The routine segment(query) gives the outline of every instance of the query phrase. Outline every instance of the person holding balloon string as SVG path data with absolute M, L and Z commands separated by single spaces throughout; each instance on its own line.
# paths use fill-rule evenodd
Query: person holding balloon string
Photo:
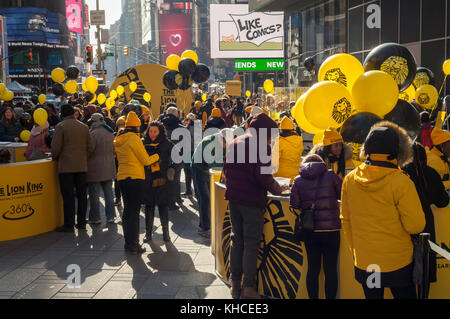
M 349 168 L 355 168 L 352 160 L 353 152 L 351 147 L 344 143 L 344 141 L 337 129 L 333 127 L 329 127 L 324 133 L 322 142 L 315 145 L 309 154 L 316 154 L 320 156 L 324 161 L 327 165 L 328 168 L 332 170 L 339 176 L 343 179 L 346 174 L 346 170 Z

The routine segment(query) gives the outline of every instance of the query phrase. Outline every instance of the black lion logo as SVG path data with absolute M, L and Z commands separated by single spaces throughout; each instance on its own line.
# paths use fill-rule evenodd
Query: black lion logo
M 347 87 L 347 79 L 346 75 L 342 72 L 340 68 L 333 68 L 335 69 L 328 70 L 325 75 L 324 80 L 333 81 L 341 84 Z
M 419 94 L 418 99 L 418 103 L 422 105 L 425 105 L 429 103 L 430 102 L 430 98 L 428 94 L 424 93 L 420 93 L 422 94 Z
M 339 125 L 347 120 L 347 118 L 351 116 L 352 110 L 351 103 L 344 97 L 335 103 L 334 106 L 332 114 L 332 117 Z
M 408 76 L 409 72 L 407 60 L 405 58 L 397 56 L 391 56 L 381 64 L 380 70 L 385 72 L 392 76 L 396 81 L 398 85 L 401 85 L 405 81 Z

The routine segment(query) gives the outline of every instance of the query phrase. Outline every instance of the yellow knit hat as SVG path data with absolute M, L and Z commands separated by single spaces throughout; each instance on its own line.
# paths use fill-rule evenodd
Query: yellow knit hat
M 122 124 L 125 125 L 126 121 L 126 120 L 125 116 L 122 116 L 118 118 L 116 122 L 116 125 Z
M 194 105 L 194 107 L 201 107 L 202 106 L 202 102 L 198 101 L 196 101 Z
M 440 145 L 450 140 L 450 132 L 436 128 L 435 127 L 431 133 L 431 138 L 434 145 Z
M 323 146 L 328 146 L 333 144 L 342 143 L 344 142 L 342 136 L 338 133 L 337 129 L 333 127 L 329 127 L 329 128 L 325 130 L 323 140 Z
M 220 118 L 222 117 L 221 112 L 219 108 L 213 108 L 211 115 L 213 117 Z
M 282 120 L 280 125 L 280 129 L 283 130 L 294 130 L 295 128 L 294 123 L 289 117 L 285 116 Z
M 135 112 L 131 111 L 130 113 L 129 111 L 126 121 L 126 127 L 139 127 L 141 126 L 141 122 Z
M 149 114 L 150 112 L 149 108 L 143 105 L 141 105 L 142 113 L 142 115 Z

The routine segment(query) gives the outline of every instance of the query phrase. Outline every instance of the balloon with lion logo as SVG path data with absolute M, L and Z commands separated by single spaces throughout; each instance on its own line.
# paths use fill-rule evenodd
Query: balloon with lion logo
M 326 59 L 322 64 L 319 70 L 318 79 L 320 81 L 333 81 L 339 83 L 343 85 L 351 92 L 353 85 L 358 78 L 364 73 L 364 69 L 362 65 L 358 59 L 351 55 L 343 53 L 339 54 L 336 54 Z
M 374 48 L 369 54 L 365 60 L 364 65 L 364 71 L 379 70 L 385 72 L 391 76 L 396 82 L 400 92 L 407 89 L 413 82 L 417 71 L 417 65 L 414 57 L 406 47 L 395 43 L 386 43 Z
M 414 85 L 410 85 L 407 89 L 399 93 L 399 99 L 409 102 L 410 102 L 415 98 L 415 94 L 416 88 L 415 90 Z
M 390 112 L 395 106 L 398 100 L 399 92 L 397 84 L 391 76 L 382 71 L 369 71 L 360 76 L 353 86 L 352 94 L 355 104 L 355 108 L 360 112 L 368 112 L 373 113 L 381 117 Z
M 368 112 L 362 112 L 353 115 L 347 119 L 341 129 L 341 135 L 345 142 L 350 143 L 363 144 L 365 141 L 369 133 L 372 126 L 382 120 L 380 117 L 375 114 Z
M 417 70 L 416 75 L 414 79 L 413 84 L 416 89 L 426 84 L 434 85 L 435 81 L 434 74 L 430 69 L 423 67 L 419 67 Z
M 439 95 L 437 90 L 434 86 L 430 85 L 423 85 L 416 90 L 415 99 L 418 105 L 419 104 L 422 108 L 427 109 L 431 109 L 437 104 Z
M 317 128 L 308 121 L 305 116 L 304 111 L 304 100 L 306 95 L 304 93 L 297 101 L 295 106 L 293 108 L 294 111 L 292 115 L 298 125 L 302 130 L 311 134 L 316 134 L 324 130 Z
M 324 130 L 330 127 L 338 128 L 342 126 L 347 119 L 347 118 L 351 116 L 354 104 L 353 99 L 349 91 L 342 85 L 336 82 L 328 81 L 325 81 L 314 84 L 305 95 L 304 106 L 304 110 L 305 116 L 311 124 L 320 129 Z

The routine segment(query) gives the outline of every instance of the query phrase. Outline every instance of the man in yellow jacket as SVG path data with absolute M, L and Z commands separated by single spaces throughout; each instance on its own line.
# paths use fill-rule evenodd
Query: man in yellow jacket
M 425 217 L 414 183 L 398 168 L 412 159 L 411 141 L 404 130 L 390 122 L 382 122 L 374 126 L 368 136 L 362 149 L 361 157 L 367 160 L 345 177 L 342 190 L 341 217 L 344 233 L 354 257 L 355 275 L 356 280 L 362 284 L 366 299 L 382 299 L 384 295 L 384 287 L 389 287 L 395 298 L 405 298 L 412 299 L 416 298 L 415 286 L 412 281 L 413 259 L 413 246 L 410 235 L 422 232 L 425 226 Z M 374 287 L 370 285 L 368 277 L 372 274 L 370 268 L 375 268 L 381 280 L 379 285 Z
M 434 146 L 430 149 L 427 149 L 427 165 L 435 169 L 440 175 L 446 190 L 450 189 L 450 171 L 448 158 L 450 157 L 450 132 L 436 128 L 434 128 L 431 134 L 431 138 Z
M 147 251 L 139 245 L 139 217 L 140 207 L 143 202 L 145 175 L 145 166 L 149 166 L 159 161 L 158 153 L 149 157 L 140 138 L 140 132 L 141 122 L 135 112 L 131 111 L 127 116 L 125 129 L 121 131 L 114 141 L 115 150 L 118 163 L 118 171 L 117 178 L 123 195 L 124 207 L 122 220 L 125 242 L 125 252 L 132 254 L 140 254 Z
M 290 118 L 286 116 L 282 120 L 280 126 L 280 136 L 278 142 L 273 146 L 272 159 L 274 169 L 278 169 L 274 176 L 277 177 L 285 177 L 291 179 L 290 183 L 292 184 L 294 179 L 299 173 L 299 169 L 304 148 L 302 137 L 296 133 L 294 123 Z

